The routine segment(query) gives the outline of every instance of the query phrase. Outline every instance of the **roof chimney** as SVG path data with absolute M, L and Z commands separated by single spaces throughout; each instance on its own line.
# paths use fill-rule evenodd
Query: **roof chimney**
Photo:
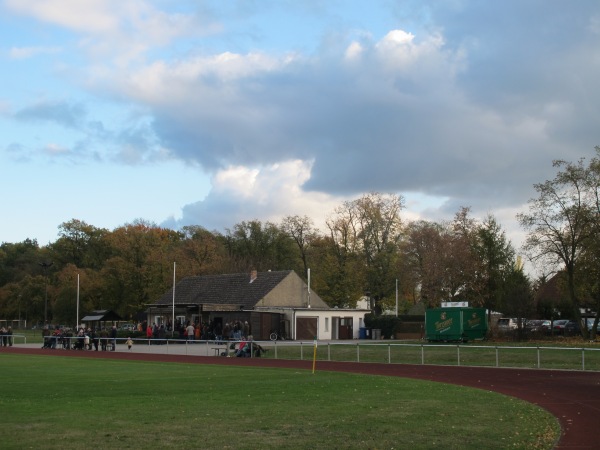
M 252 283 L 257 277 L 257 270 L 252 270 L 250 274 L 250 283 Z

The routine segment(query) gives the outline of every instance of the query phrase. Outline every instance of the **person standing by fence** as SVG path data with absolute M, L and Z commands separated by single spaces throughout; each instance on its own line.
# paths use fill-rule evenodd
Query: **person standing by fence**
M 101 331 L 100 332 L 100 339 L 101 349 L 102 351 L 106 351 L 107 350 L 108 332 L 105 327 L 102 327 Z
M 112 347 L 111 351 L 116 351 L 117 332 L 117 330 L 116 325 L 113 325 L 111 330 L 110 335 Z

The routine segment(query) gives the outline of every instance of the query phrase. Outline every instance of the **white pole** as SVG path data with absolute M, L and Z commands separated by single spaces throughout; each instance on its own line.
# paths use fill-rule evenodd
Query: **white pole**
M 76 329 L 80 328 L 79 327 L 79 289 L 80 285 L 79 278 L 79 272 L 77 275 L 77 299 L 76 318 Z
M 396 307 L 395 312 L 397 318 L 398 316 L 398 279 L 396 279 Z
M 308 285 L 307 294 L 308 304 L 308 308 L 311 308 L 310 299 L 310 268 L 307 269 Z
M 171 324 L 172 331 L 172 335 L 174 335 L 175 317 L 175 293 L 176 273 L 176 262 L 174 262 L 173 269 L 173 290 L 172 311 L 172 326 Z

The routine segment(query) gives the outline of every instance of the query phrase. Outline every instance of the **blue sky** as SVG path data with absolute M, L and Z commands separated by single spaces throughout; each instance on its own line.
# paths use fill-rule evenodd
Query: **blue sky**
M 534 194 L 533 184 L 554 176 L 551 160 L 589 158 L 600 143 L 600 5 L 597 1 L 513 0 L 498 2 L 459 0 L 446 1 L 340 0 L 274 1 L 58 0 L 0 0 L 0 161 L 2 165 L 0 242 L 14 242 L 34 237 L 42 246 L 57 239 L 58 225 L 75 218 L 108 230 L 139 219 L 174 228 L 194 224 L 221 231 L 243 220 L 277 221 L 292 214 L 312 216 L 318 228 L 340 203 L 371 191 L 402 194 L 406 199 L 405 219 L 450 220 L 460 206 L 470 206 L 476 218 L 493 213 L 517 245 L 523 235 L 514 218 Z

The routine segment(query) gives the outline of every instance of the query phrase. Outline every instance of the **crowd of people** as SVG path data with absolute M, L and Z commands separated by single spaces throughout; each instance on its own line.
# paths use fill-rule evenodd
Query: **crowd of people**
M 226 356 L 250 357 L 252 351 L 255 356 L 260 356 L 265 350 L 259 345 L 252 340 L 250 325 L 248 321 L 234 320 L 226 323 L 222 325 L 222 322 L 214 320 L 208 323 L 199 321 L 192 323 L 190 320 L 185 323 L 177 322 L 175 324 L 173 335 L 179 342 L 194 342 L 207 341 L 224 342 L 231 341 L 230 348 L 231 352 L 226 351 L 222 353 Z M 164 324 L 155 324 L 144 324 L 147 338 L 150 344 L 156 344 L 158 345 L 166 343 L 167 337 L 167 331 L 171 328 L 170 323 Z
M 225 323 L 222 327 L 220 321 L 202 322 L 175 323 L 173 335 L 179 342 L 210 341 L 228 343 L 230 351 L 223 352 L 224 356 L 248 357 L 253 356 L 259 356 L 266 351 L 257 343 L 253 341 L 248 321 L 235 320 Z M 75 330 L 67 327 L 57 327 L 45 326 L 42 331 L 43 343 L 42 349 L 52 349 L 61 348 L 66 350 L 115 351 L 117 342 L 117 326 L 112 326 L 95 328 L 83 326 Z M 146 336 L 149 344 L 166 344 L 168 334 L 170 339 L 170 324 L 152 324 L 140 323 L 137 327 L 138 333 L 146 328 Z M 12 328 L 3 326 L 0 330 L 0 346 L 13 346 L 13 333 Z M 133 347 L 134 340 L 129 336 L 125 342 L 129 350 Z
M 94 328 L 84 327 L 80 327 L 77 331 L 70 328 L 56 328 L 53 330 L 46 326 L 42 331 L 43 341 L 42 349 L 52 349 L 61 348 L 67 350 L 77 350 L 116 351 L 117 332 L 116 325 L 111 327 L 101 327 L 98 331 Z
M 173 337 L 180 342 L 211 341 L 227 343 L 231 342 L 230 346 L 231 352 L 226 352 L 226 355 L 242 357 L 251 355 L 251 351 L 258 357 L 264 350 L 252 340 L 250 325 L 248 321 L 236 320 L 222 324 L 221 321 L 213 320 L 207 323 L 199 321 L 194 322 L 188 321 L 186 323 L 176 322 L 173 328 L 170 323 L 154 324 L 138 323 L 137 332 L 145 332 L 149 344 L 157 345 L 164 344 Z M 95 328 L 83 326 L 75 330 L 65 327 L 53 328 L 45 325 L 42 332 L 44 349 L 86 350 L 105 351 L 115 351 L 117 340 L 117 326 L 112 326 Z M 12 345 L 12 332 L 11 328 L 2 327 L 0 337 L 2 345 Z M 129 335 L 126 342 L 130 351 L 134 341 Z
M 217 341 L 246 339 L 251 333 L 249 322 L 247 321 L 236 320 L 223 324 L 219 321 L 213 321 L 208 323 L 198 321 L 193 323 L 189 321 L 185 323 L 177 322 L 174 328 L 174 336 L 181 341 L 201 341 L 212 340 Z M 167 336 L 167 333 L 170 329 L 170 324 L 159 324 L 155 323 L 145 325 L 146 338 L 156 340 L 157 344 L 163 343 Z

